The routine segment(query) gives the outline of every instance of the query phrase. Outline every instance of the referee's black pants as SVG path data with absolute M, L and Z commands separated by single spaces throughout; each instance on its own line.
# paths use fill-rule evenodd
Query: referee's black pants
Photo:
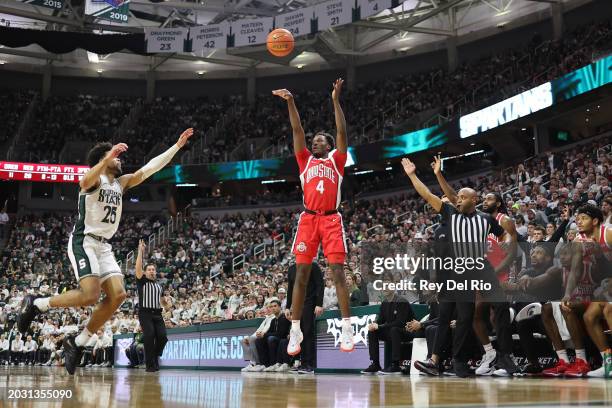
M 314 313 L 315 305 L 313 301 L 306 299 L 303 309 L 302 316 L 300 322 L 300 327 L 303 334 L 303 340 L 301 344 L 301 351 L 300 362 L 301 366 L 315 368 L 315 315 Z
M 157 368 L 157 358 L 162 355 L 165 346 L 167 342 L 166 330 L 161 311 L 141 309 L 139 312 L 139 319 L 143 332 L 143 338 L 144 344 L 146 368 Z

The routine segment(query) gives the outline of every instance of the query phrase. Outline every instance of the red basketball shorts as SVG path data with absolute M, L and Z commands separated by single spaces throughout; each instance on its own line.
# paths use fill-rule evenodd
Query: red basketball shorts
M 314 215 L 302 212 L 299 219 L 296 235 L 293 242 L 292 251 L 296 256 L 296 263 L 311 263 L 313 258 L 317 255 L 319 244 L 322 244 L 324 254 L 329 263 L 344 263 L 345 258 L 347 251 L 342 218 L 341 214 L 321 215 Z

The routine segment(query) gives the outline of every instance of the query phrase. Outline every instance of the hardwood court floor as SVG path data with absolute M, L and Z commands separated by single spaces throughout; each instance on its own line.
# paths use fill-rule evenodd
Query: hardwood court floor
M 386 406 L 423 408 L 535 406 L 539 407 L 586 406 L 612 406 L 612 380 L 596 379 L 476 378 L 469 379 L 396 376 L 395 377 L 321 374 L 312 376 L 212 371 L 163 370 L 159 373 L 147 373 L 143 370 L 114 369 L 104 368 L 80 369 L 74 377 L 67 376 L 63 368 L 33 367 L 0 367 L 0 407 L 76 407 L 83 408 L 106 407 L 233 407 L 237 406 L 270 408 L 283 407 L 325 407 L 352 408 Z M 29 399 L 16 401 L 7 399 L 7 391 L 14 388 L 72 390 L 72 398 L 45 402 Z

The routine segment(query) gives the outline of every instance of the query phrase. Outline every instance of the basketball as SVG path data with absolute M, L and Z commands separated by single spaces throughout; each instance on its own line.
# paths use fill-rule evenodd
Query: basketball
M 268 34 L 267 41 L 267 48 L 269 52 L 273 55 L 277 57 L 283 57 L 289 55 L 293 51 L 295 42 L 293 36 L 290 31 L 285 29 L 279 28 L 272 31 Z

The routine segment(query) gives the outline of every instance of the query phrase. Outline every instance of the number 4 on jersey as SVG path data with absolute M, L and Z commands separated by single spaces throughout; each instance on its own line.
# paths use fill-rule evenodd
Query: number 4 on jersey
M 320 192 L 320 194 L 323 194 L 324 192 L 324 180 L 320 180 L 316 187 L 316 190 Z

